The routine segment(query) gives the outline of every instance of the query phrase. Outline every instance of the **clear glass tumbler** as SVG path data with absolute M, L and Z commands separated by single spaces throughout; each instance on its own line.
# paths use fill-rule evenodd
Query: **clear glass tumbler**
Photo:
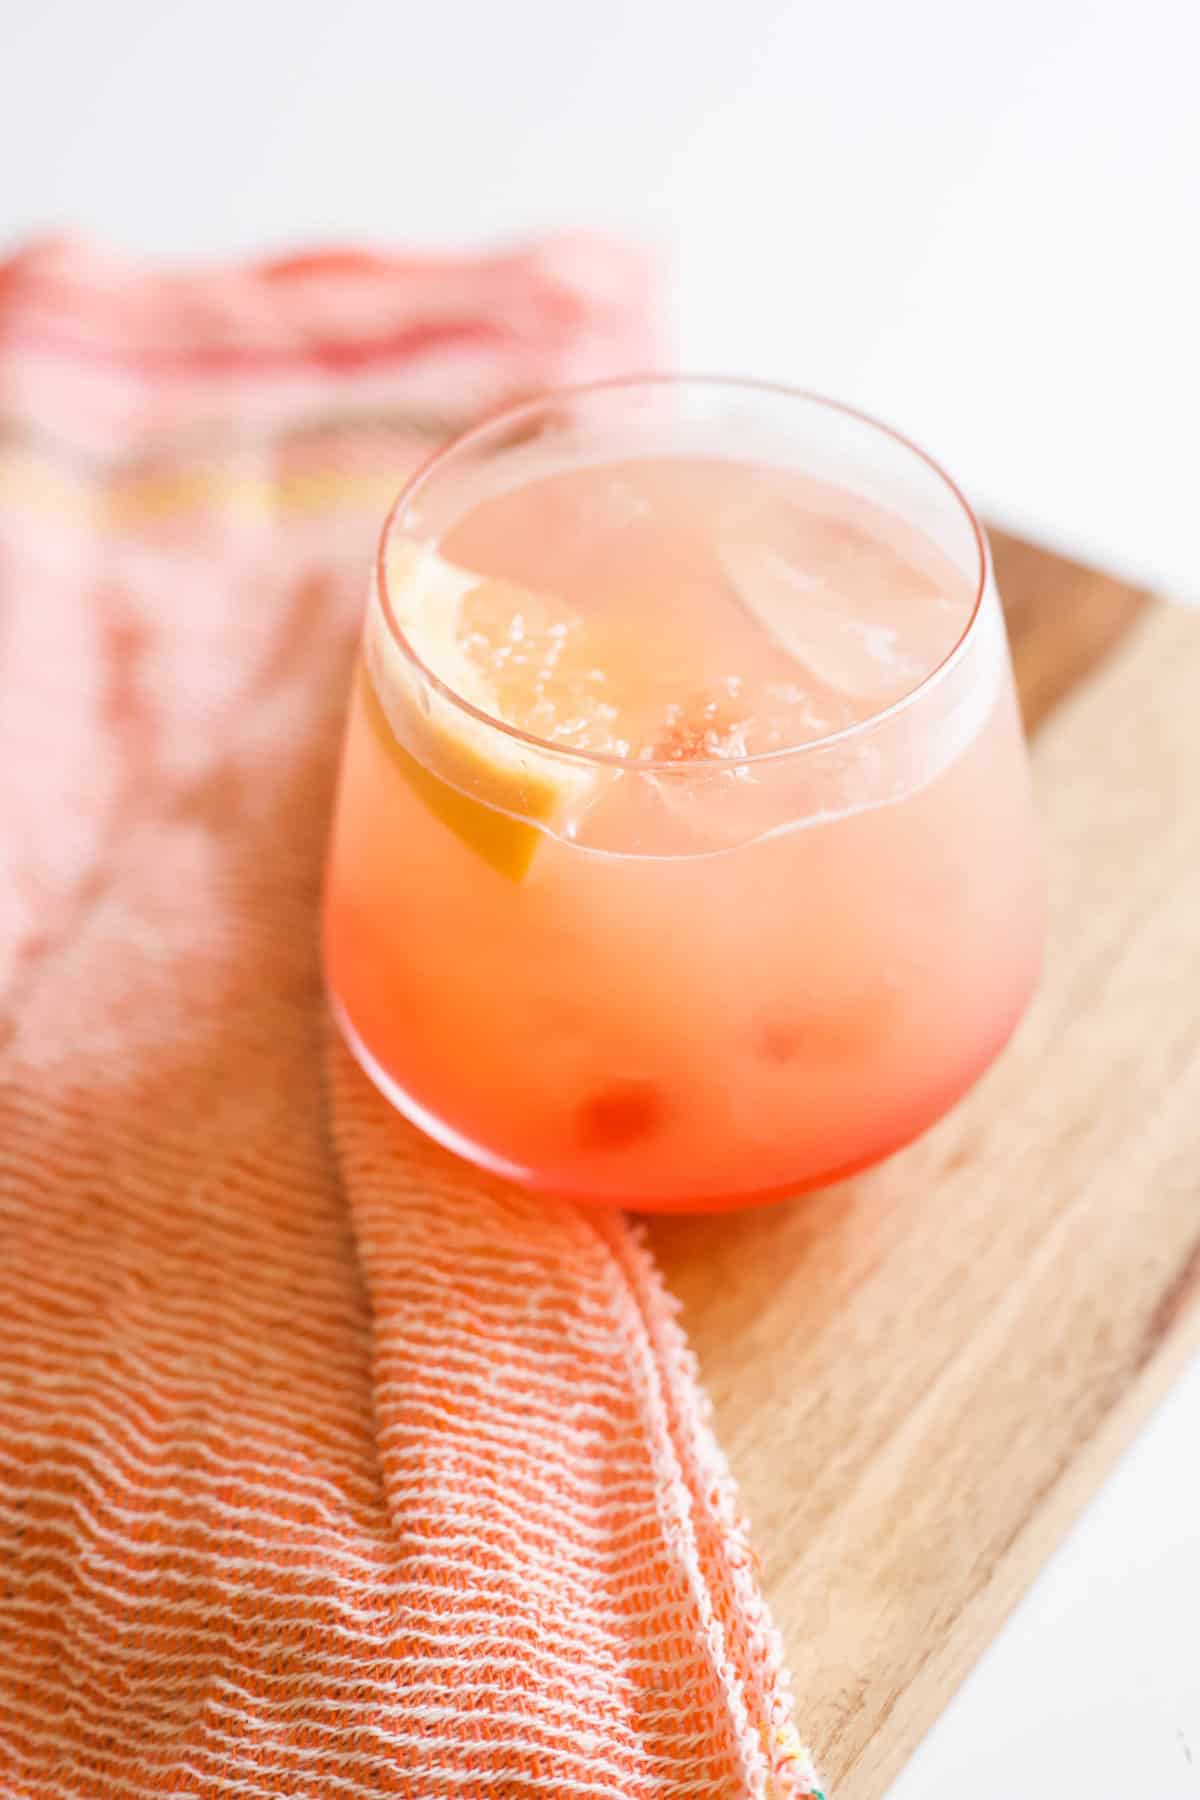
M 524 1185 L 586 1200 L 656 1210 L 734 1207 L 822 1185 L 887 1155 L 939 1117 L 998 1053 L 1024 1009 L 1039 970 L 1043 907 L 1026 757 L 987 540 L 955 484 L 895 431 L 825 399 L 763 385 L 704 379 L 629 381 L 550 395 L 495 416 L 436 454 L 405 486 L 384 528 L 350 708 L 328 870 L 323 943 L 330 999 L 353 1052 L 390 1101 L 456 1153 Z M 509 724 L 424 657 L 403 622 L 426 547 L 462 567 L 554 590 L 584 501 L 593 534 L 612 498 L 614 466 L 626 484 L 684 461 L 711 497 L 685 530 L 706 533 L 746 591 L 775 580 L 797 515 L 824 520 L 847 590 L 887 575 L 863 522 L 887 520 L 941 570 L 943 644 L 927 645 L 928 603 L 882 594 L 905 682 L 800 742 L 739 755 L 700 732 L 654 756 L 581 746 Z M 795 579 L 769 596 L 769 617 L 813 642 L 816 665 L 842 652 L 836 588 Z M 688 607 L 687 558 L 670 561 L 673 514 L 645 597 L 646 655 L 652 655 L 655 607 Z M 520 527 L 497 570 L 478 522 L 500 496 Z

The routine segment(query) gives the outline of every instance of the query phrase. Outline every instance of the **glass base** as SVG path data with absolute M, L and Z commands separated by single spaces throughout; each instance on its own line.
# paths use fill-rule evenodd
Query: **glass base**
M 437 1115 L 427 1109 L 398 1084 L 366 1046 L 338 1000 L 326 990 L 331 1012 L 344 1040 L 357 1062 L 386 1100 L 427 1137 L 461 1159 L 519 1186 L 534 1187 L 538 1185 L 533 1171 L 498 1157 L 453 1128 Z
M 332 1015 L 352 1055 L 383 1097 L 426 1137 L 465 1162 L 528 1191 L 580 1205 L 648 1214 L 712 1214 L 778 1204 L 833 1185 L 876 1166 L 924 1135 L 964 1096 L 1002 1051 L 1025 1012 L 1025 999 L 1015 1010 L 998 1040 L 992 1043 L 965 1076 L 915 1128 L 877 1145 L 858 1159 L 805 1175 L 779 1186 L 711 1195 L 645 1196 L 578 1190 L 541 1176 L 537 1171 L 499 1157 L 432 1113 L 398 1084 L 367 1048 L 338 1000 L 328 995 Z

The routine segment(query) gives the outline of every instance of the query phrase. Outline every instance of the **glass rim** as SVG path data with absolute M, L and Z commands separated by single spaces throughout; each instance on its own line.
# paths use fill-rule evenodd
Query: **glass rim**
M 579 765 L 672 775 L 760 767 L 833 747 L 843 747 L 889 723 L 926 698 L 961 663 L 978 631 L 991 564 L 988 540 L 975 511 L 956 482 L 932 455 L 901 431 L 861 409 L 812 390 L 763 379 L 708 374 L 650 373 L 619 376 L 552 388 L 514 402 L 505 402 L 441 443 L 420 462 L 401 487 L 384 520 L 376 556 L 376 586 L 389 635 L 419 676 L 453 707 L 540 757 L 561 757 Z M 472 703 L 424 662 L 398 622 L 392 606 L 387 577 L 387 551 L 401 513 L 448 459 L 498 430 L 506 430 L 559 403 L 593 395 L 653 388 L 700 388 L 801 401 L 870 428 L 903 447 L 932 472 L 970 527 L 978 559 L 973 600 L 963 627 L 947 654 L 899 697 L 861 719 L 801 743 L 731 757 L 709 754 L 680 760 L 652 759 L 566 745 L 531 733 Z

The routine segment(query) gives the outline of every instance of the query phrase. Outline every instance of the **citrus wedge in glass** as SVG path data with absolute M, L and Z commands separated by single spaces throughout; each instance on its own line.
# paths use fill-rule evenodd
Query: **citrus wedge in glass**
M 518 883 L 527 875 L 544 828 L 568 831 L 596 780 L 592 766 L 555 753 L 553 746 L 607 748 L 603 673 L 591 663 L 581 637 L 581 618 L 563 601 L 459 568 L 426 545 L 398 542 L 388 550 L 387 583 L 392 616 L 412 655 L 398 641 L 378 599 L 371 607 L 366 631 L 363 680 L 366 714 L 398 772 L 433 814 L 501 876 Z

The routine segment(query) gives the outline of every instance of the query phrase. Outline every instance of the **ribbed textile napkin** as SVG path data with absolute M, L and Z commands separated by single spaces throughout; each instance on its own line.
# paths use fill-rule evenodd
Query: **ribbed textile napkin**
M 651 278 L 639 257 L 606 243 L 567 237 L 509 257 L 396 260 L 341 254 L 179 273 L 134 266 L 67 243 L 38 246 L 0 268 L 0 962 L 0 1791 L 6 1799 L 183 1796 L 624 1800 L 801 1796 L 814 1791 L 726 1473 L 669 1299 L 630 1224 L 491 1185 L 420 1138 L 374 1094 L 327 1027 L 315 945 L 321 863 L 340 719 L 372 547 L 386 504 L 415 457 L 470 414 L 513 394 L 650 362 Z

